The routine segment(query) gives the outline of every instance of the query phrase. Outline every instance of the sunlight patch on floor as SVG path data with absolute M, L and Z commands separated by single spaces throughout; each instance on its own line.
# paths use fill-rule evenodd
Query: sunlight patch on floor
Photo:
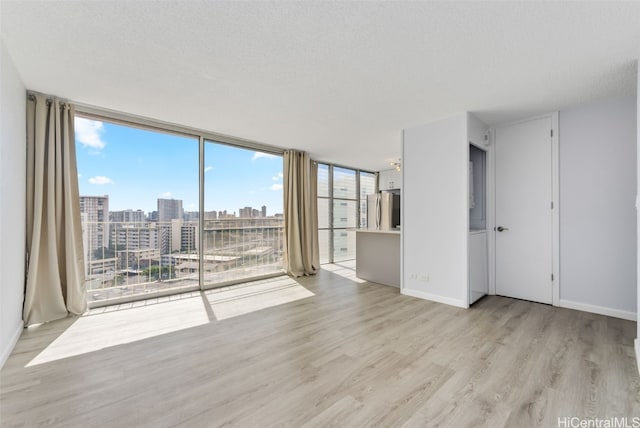
M 229 286 L 203 292 L 193 292 L 93 309 L 75 321 L 48 346 L 25 366 L 28 367 L 88 353 L 206 324 L 214 320 L 223 320 L 314 296 L 314 294 L 286 275 L 275 278 Z
M 285 276 L 272 279 L 217 289 L 208 291 L 205 293 L 217 320 L 222 320 L 242 315 L 314 296 L 312 292 L 300 285 L 293 279 Z
M 153 305 L 136 307 L 131 309 L 119 310 L 81 317 L 68 328 L 38 355 L 28 363 L 27 367 L 100 350 L 106 348 L 133 342 L 209 323 L 209 318 L 201 298 L 188 298 Z
M 333 264 L 328 264 L 322 265 L 322 269 L 329 271 L 335 274 L 357 283 L 364 283 L 367 281 L 356 277 L 356 273 L 355 260 L 351 261 L 341 262 Z

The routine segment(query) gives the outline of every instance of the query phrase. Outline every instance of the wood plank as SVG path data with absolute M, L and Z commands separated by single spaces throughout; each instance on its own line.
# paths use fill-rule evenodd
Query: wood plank
M 634 355 L 635 322 L 495 296 L 486 297 L 467 311 L 398 294 L 396 289 L 355 280 L 348 265 L 320 271 L 318 276 L 298 279 L 276 278 L 229 289 L 94 310 L 79 318 L 71 318 L 25 330 L 0 375 L 0 425 L 4 427 L 47 426 L 56 427 L 165 426 L 556 426 L 558 416 L 601 418 L 640 416 L 640 383 Z

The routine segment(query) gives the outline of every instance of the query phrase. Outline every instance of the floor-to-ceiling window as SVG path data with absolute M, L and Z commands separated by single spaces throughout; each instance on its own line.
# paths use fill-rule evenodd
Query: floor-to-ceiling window
M 198 263 L 191 261 L 198 258 L 197 238 L 195 232 L 198 228 L 198 164 L 199 142 L 197 138 L 154 130 L 123 125 L 103 120 L 76 117 L 75 128 L 81 217 L 84 241 L 87 300 L 93 302 L 124 300 L 138 296 L 181 291 L 198 287 Z
M 374 173 L 336 166 L 328 164 L 319 163 L 317 176 L 318 190 L 318 216 L 320 259 L 321 263 L 331 263 L 355 259 L 355 227 L 367 227 L 367 210 L 366 195 L 376 192 L 376 177 Z
M 282 259 L 283 245 L 283 160 L 282 155 L 246 149 L 210 141 L 205 142 L 203 247 L 204 261 L 203 282 L 205 287 L 214 286 L 221 283 L 279 273 L 283 271 Z
M 332 225 L 333 237 L 332 262 L 338 262 L 353 259 L 355 258 L 355 233 L 354 229 L 358 224 L 358 202 L 357 179 L 357 172 L 352 169 L 343 168 L 334 166 L 333 171 L 332 201 L 333 221 Z
M 321 264 L 328 263 L 332 260 L 330 255 L 332 246 L 330 244 L 332 237 L 331 222 L 331 212 L 329 208 L 331 200 L 330 193 L 331 184 L 330 165 L 324 164 L 317 164 L 317 187 L 318 227 L 319 255 Z
M 87 299 L 93 306 L 222 285 L 258 277 L 282 273 L 283 222 L 282 155 L 257 148 L 248 149 L 206 140 L 204 136 L 103 118 L 91 115 L 78 115 L 75 123 L 79 189 L 85 256 Z
M 359 202 L 360 210 L 359 214 L 360 216 L 359 228 L 367 228 L 368 226 L 367 220 L 368 216 L 367 205 L 367 196 L 376 193 L 377 185 L 377 179 L 376 174 L 369 172 L 359 171 L 359 194 L 360 198 Z

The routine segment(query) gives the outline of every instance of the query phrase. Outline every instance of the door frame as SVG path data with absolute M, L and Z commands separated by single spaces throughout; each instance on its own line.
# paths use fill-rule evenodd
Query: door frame
M 504 123 L 490 127 L 489 132 L 490 144 L 493 150 L 486 152 L 490 159 L 487 166 L 489 174 L 488 180 L 491 191 L 487 194 L 488 199 L 487 203 L 489 208 L 487 229 L 488 233 L 489 254 L 489 294 L 496 295 L 496 234 L 495 230 L 496 224 L 496 160 L 495 156 L 496 130 L 500 128 L 511 126 L 535 120 L 550 118 L 553 133 L 551 137 L 552 163 L 551 167 L 552 175 L 552 186 L 551 193 L 553 205 L 552 214 L 552 249 L 551 272 L 553 276 L 552 285 L 552 306 L 559 306 L 560 299 L 559 224 L 560 205 L 559 200 L 559 140 L 558 111 L 549 113 Z

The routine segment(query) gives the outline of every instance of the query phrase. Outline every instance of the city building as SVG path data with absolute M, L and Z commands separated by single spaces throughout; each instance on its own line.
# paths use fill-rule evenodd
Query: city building
M 140 271 L 150 266 L 159 264 L 160 260 L 160 250 L 151 248 L 141 249 L 136 249 L 130 248 L 128 249 L 119 250 L 116 252 L 117 266 L 118 270 L 124 270 L 132 272 Z
M 253 207 L 247 206 L 239 209 L 239 218 L 251 218 L 266 217 L 266 215 L 267 207 L 263 205 L 261 210 L 255 209 Z
M 197 221 L 199 218 L 199 212 L 197 211 L 185 211 L 183 216 L 183 220 L 186 221 Z
M 180 227 L 180 248 L 181 252 L 186 253 L 194 253 L 198 251 L 198 222 L 184 222 Z
M 205 211 L 204 215 L 204 219 L 207 220 L 216 220 L 218 217 L 218 212 L 216 211 Z
M 174 251 L 179 251 L 180 247 L 180 227 L 183 216 L 182 200 L 174 199 L 165 199 L 157 198 L 158 218 L 159 240 L 159 248 L 162 254 L 168 254 Z
M 129 249 L 133 250 L 144 249 L 159 249 L 159 242 L 158 235 L 159 227 L 156 223 L 151 222 L 147 223 L 111 224 L 111 248 L 118 250 Z
M 146 221 L 146 217 L 145 212 L 139 209 L 135 210 L 131 209 L 116 211 L 109 211 L 109 219 L 111 223 L 142 223 Z
M 183 219 L 183 201 L 176 199 L 157 199 L 158 217 L 158 222 L 164 222 L 169 221 L 175 219 Z
M 217 218 L 218 216 L 218 219 L 230 218 L 234 218 L 236 217 L 235 212 L 233 213 L 228 213 L 227 210 L 222 210 L 224 211 L 218 211 Z
M 85 222 L 84 229 L 87 235 L 87 241 L 88 246 L 85 250 L 86 255 L 90 258 L 94 251 L 109 246 L 110 227 L 109 224 L 109 195 L 102 196 L 80 196 L 80 212 L 85 215 L 82 217 Z

